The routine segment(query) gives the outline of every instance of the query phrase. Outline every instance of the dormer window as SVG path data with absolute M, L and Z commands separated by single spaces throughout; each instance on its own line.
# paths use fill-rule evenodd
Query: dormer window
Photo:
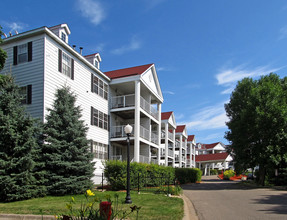
M 94 65 L 98 70 L 99 68 L 99 63 L 97 59 L 95 59 L 94 61 Z
M 61 38 L 65 43 L 66 41 L 66 35 L 63 31 L 61 34 Z

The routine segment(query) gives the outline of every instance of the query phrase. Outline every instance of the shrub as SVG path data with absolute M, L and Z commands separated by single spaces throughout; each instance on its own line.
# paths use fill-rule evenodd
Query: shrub
M 173 186 L 162 186 L 156 191 L 159 193 L 169 194 L 174 195 L 180 195 L 182 193 L 182 189 L 181 187 L 177 185 L 177 186 L 171 185 Z
M 217 169 L 210 169 L 210 175 L 217 175 L 218 173 Z
M 174 180 L 175 176 L 174 168 L 161 166 L 154 164 L 148 164 L 132 162 L 130 165 L 130 179 L 132 188 L 136 188 L 140 184 L 140 188 L 145 184 L 149 186 L 158 186 L 162 183 L 162 179 L 157 177 L 163 176 L 165 181 L 168 176 L 170 184 Z M 105 168 L 104 173 L 107 180 L 110 185 L 112 190 L 122 190 L 126 188 L 126 176 L 127 178 L 126 171 L 127 165 L 126 161 L 116 161 L 113 160 L 105 162 Z M 140 176 L 140 183 L 138 181 L 138 176 Z M 142 181 L 143 179 L 144 177 L 144 181 Z
M 235 174 L 234 170 L 227 170 L 225 171 L 224 172 L 224 179 L 230 180 L 229 179 L 229 178 L 235 176 Z
M 180 183 L 181 184 L 190 183 L 194 183 L 200 181 L 201 181 L 201 179 L 202 173 L 200 169 L 196 168 L 175 168 L 175 175 L 177 179 Z

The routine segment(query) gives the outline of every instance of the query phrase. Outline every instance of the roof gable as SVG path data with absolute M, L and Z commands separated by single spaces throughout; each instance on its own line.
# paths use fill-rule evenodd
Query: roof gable
M 195 135 L 189 135 L 187 139 L 188 142 L 190 142 L 194 141 L 195 137 Z
M 105 73 L 109 78 L 114 79 L 126 77 L 137 75 L 141 75 L 142 74 L 150 68 L 153 64 L 149 64 L 145 65 L 139 66 L 127 68 L 116 70 L 105 72 Z

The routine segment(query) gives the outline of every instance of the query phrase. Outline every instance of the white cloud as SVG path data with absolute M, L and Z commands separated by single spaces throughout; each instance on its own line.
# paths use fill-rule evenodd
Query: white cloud
M 116 49 L 112 50 L 112 53 L 118 55 L 119 55 L 132 51 L 136 50 L 141 48 L 141 41 L 139 40 L 134 36 L 127 45 L 124 45 Z
M 285 26 L 281 28 L 279 32 L 279 40 L 285 39 L 287 36 L 287 26 Z
M 180 119 L 184 118 L 184 114 L 175 114 L 175 118 L 176 120 L 180 120 Z M 179 124 L 179 123 L 178 122 L 178 124 Z
M 9 32 L 17 31 L 19 32 L 23 30 L 28 27 L 28 25 L 20 22 L 11 22 L 1 21 L 3 25 L 3 27 L 5 27 L 9 28 Z
M 163 91 L 164 95 L 165 94 L 175 95 L 175 93 L 171 91 Z
M 214 106 L 209 106 L 204 108 L 200 110 L 196 114 L 192 115 L 192 116 L 191 120 L 187 121 L 180 122 L 177 124 L 184 124 L 186 125 L 188 129 L 197 130 L 206 130 L 222 128 L 226 128 L 225 122 L 229 120 L 228 119 L 226 115 L 224 107 L 224 103 L 220 103 Z
M 260 66 L 252 69 L 245 67 L 247 66 L 246 64 L 242 64 L 233 68 L 222 68 L 222 69 L 216 76 L 218 86 L 219 85 L 221 85 L 228 88 L 221 92 L 221 94 L 230 94 L 234 88 L 237 82 L 238 81 L 246 77 L 256 77 L 280 70 L 283 67 L 277 68 L 272 68 L 268 65 L 264 66 Z
M 93 0 L 77 0 L 77 6 L 83 16 L 89 19 L 92 24 L 98 25 L 105 19 L 106 15 L 106 13 L 102 5 L 99 1 Z

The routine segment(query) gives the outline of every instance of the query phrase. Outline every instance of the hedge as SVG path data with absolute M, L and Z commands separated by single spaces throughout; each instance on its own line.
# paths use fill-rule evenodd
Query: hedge
M 138 174 L 141 177 L 150 177 L 145 180 L 149 181 L 144 183 L 150 186 L 159 186 L 159 179 L 154 177 L 164 176 L 165 178 L 169 177 L 170 184 L 175 179 L 175 173 L 174 168 L 162 166 L 154 164 L 149 164 L 133 162 L 130 165 L 130 175 L 131 187 L 138 187 Z M 126 187 L 126 176 L 127 162 L 125 161 L 110 160 L 105 162 L 104 174 L 107 180 L 110 185 L 112 190 L 124 190 Z M 140 181 L 140 186 L 142 186 L 144 182 Z
M 175 175 L 177 179 L 180 183 L 180 184 L 191 183 L 195 183 L 201 181 L 201 179 L 202 173 L 200 169 L 196 168 L 175 168 Z

